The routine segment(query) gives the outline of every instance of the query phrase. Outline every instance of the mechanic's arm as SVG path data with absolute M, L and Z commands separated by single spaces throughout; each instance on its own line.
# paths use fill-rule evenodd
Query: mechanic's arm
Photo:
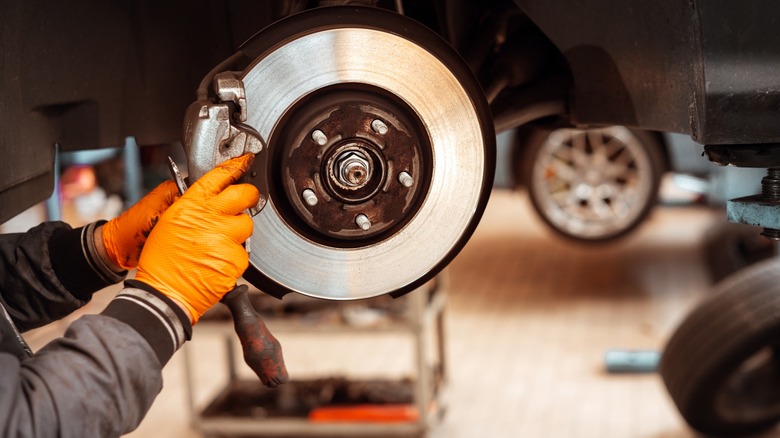
M 99 222 L 75 229 L 62 222 L 45 223 L 25 233 L 0 235 L 0 303 L 6 310 L 18 329 L 24 331 L 41 326 L 66 316 L 90 300 L 94 292 L 124 279 L 127 271 L 137 265 L 141 250 L 148 234 L 161 215 L 179 194 L 173 181 L 166 181 L 121 215 L 107 223 Z
M 0 353 L 0 416 L 0 436 L 89 436 L 112 437 L 132 431 L 140 422 L 162 386 L 161 368 L 191 334 L 191 325 L 233 287 L 248 265 L 248 255 L 241 245 L 252 233 L 252 220 L 241 212 L 257 203 L 260 196 L 254 187 L 246 184 L 232 185 L 251 164 L 252 156 L 248 155 L 224 163 L 205 175 L 165 212 L 149 235 L 140 258 L 136 279 L 127 281 L 124 288 L 100 315 L 87 315 L 74 322 L 63 337 L 50 343 L 33 356 L 20 362 L 9 355 Z

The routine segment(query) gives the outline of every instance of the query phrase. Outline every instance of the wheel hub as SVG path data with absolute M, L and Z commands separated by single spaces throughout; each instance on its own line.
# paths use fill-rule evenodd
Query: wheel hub
M 427 183 L 430 179 L 430 148 L 422 127 L 415 123 L 413 111 L 402 102 L 368 86 L 358 91 L 348 84 L 321 89 L 291 109 L 284 128 L 272 142 L 276 151 L 275 182 L 270 194 L 295 230 L 313 241 L 332 246 L 351 247 L 379 241 L 411 218 L 427 190 Z
M 371 178 L 372 174 L 373 166 L 365 150 L 357 143 L 348 145 L 354 150 L 348 150 L 341 153 L 336 159 L 335 165 L 330 168 L 330 180 L 340 185 L 348 190 L 355 190 L 364 187 Z

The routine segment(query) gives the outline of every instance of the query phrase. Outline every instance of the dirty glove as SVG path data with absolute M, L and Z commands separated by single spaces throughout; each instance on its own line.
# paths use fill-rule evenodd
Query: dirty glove
M 106 254 L 114 264 L 126 270 L 136 267 L 143 247 L 148 236 L 160 217 L 178 196 L 178 190 L 176 185 L 173 181 L 169 180 L 164 182 L 119 216 L 104 224 L 101 231 L 102 241 Z
M 147 284 L 180 304 L 188 310 L 193 324 L 226 293 L 231 290 L 248 266 L 248 255 L 241 245 L 252 233 L 253 220 L 243 211 L 258 204 L 259 193 L 254 186 L 247 184 L 233 185 L 252 164 L 254 156 L 249 154 L 222 163 L 199 179 L 164 213 L 148 238 L 138 264 L 136 280 Z

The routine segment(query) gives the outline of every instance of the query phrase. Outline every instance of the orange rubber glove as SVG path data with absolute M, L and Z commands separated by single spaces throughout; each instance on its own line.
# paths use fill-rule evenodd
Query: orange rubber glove
M 248 154 L 224 162 L 196 181 L 162 216 L 149 236 L 139 262 L 135 279 L 149 285 L 185 307 L 189 312 L 193 324 L 235 286 L 237 280 L 248 267 L 248 255 L 241 245 L 252 233 L 254 221 L 243 211 L 258 204 L 259 194 L 254 186 L 247 184 L 233 185 L 252 164 L 254 155 Z
M 171 179 L 164 182 L 119 216 L 104 224 L 101 232 L 103 244 L 107 255 L 116 265 L 126 270 L 137 266 L 142 249 L 148 236 L 160 217 L 179 195 L 177 186 Z

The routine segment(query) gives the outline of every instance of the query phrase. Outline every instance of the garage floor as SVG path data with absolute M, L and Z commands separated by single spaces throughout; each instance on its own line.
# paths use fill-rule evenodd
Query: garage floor
M 476 234 L 449 269 L 450 287 L 447 311 L 447 341 L 450 376 L 449 405 L 444 421 L 429 436 L 434 437 L 690 437 L 695 435 L 683 424 L 656 374 L 611 375 L 604 372 L 604 353 L 609 349 L 659 349 L 686 311 L 708 291 L 710 278 L 703 254 L 705 233 L 722 220 L 725 212 L 704 207 L 660 207 L 639 231 L 627 239 L 608 246 L 574 246 L 552 236 L 532 213 L 525 195 L 496 190 Z M 339 375 L 400 376 L 411 372 L 412 354 L 405 339 L 394 336 L 323 336 L 314 332 L 278 335 L 284 346 L 288 367 L 293 377 Z M 178 352 L 164 371 L 166 385 L 144 423 L 131 436 L 198 437 L 189 426 L 182 353 Z M 220 338 L 196 331 L 194 341 L 188 347 L 196 360 L 197 402 L 209 399 L 225 376 Z M 29 335 L 37 346 L 59 328 L 55 327 Z M 98 310 L 114 291 L 105 291 L 90 310 Z

